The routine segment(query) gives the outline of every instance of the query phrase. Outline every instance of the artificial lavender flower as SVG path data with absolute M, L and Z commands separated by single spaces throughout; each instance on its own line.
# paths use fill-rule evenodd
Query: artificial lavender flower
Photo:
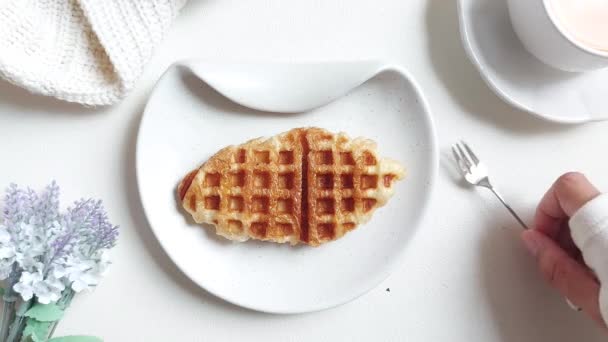
M 48 304 L 56 301 L 61 297 L 61 293 L 65 288 L 64 282 L 63 282 L 52 275 L 46 277 L 40 272 L 31 273 L 29 272 L 23 272 L 19 281 L 14 287 L 14 290 L 20 294 L 24 300 L 30 300 L 35 294 L 39 302 L 43 304 Z
M 47 304 L 55 302 L 61 298 L 62 292 L 65 288 L 65 283 L 62 279 L 58 279 L 51 274 L 45 277 L 44 279 L 33 284 L 33 291 L 35 294 L 39 303 L 43 304 Z
M 0 281 L 9 278 L 18 279 L 12 288 L 28 301 L 35 295 L 40 303 L 50 303 L 58 300 L 66 287 L 70 287 L 77 292 L 95 287 L 109 263 L 106 252 L 115 245 L 118 234 L 118 227 L 110 224 L 101 201 L 87 200 L 78 201 L 64 213 L 59 212 L 59 188 L 53 181 L 40 195 L 30 189 L 21 189 L 13 184 L 7 188 L 0 230 Z
M 6 189 L 5 202 L 5 206 L 3 212 L 3 223 L 9 231 L 14 228 L 18 222 L 29 222 L 29 220 L 33 214 L 33 204 L 37 201 L 37 196 L 35 192 L 29 188 L 25 190 L 19 189 L 16 184 L 12 184 Z
M 4 280 L 8 278 L 12 270 L 12 266 L 14 262 L 15 258 L 15 252 L 11 245 L 11 235 L 6 228 L 0 225 L 0 279 Z
M 98 259 L 94 260 L 91 259 L 83 261 L 73 262 L 69 261 L 68 264 L 72 264 L 67 269 L 68 278 L 71 283 L 71 288 L 76 292 L 80 292 L 84 290 L 92 290 L 99 282 L 110 263 L 106 253 L 102 253 Z
M 118 227 L 111 225 L 109 222 L 101 201 L 94 201 L 89 199 L 77 201 L 72 208 L 68 208 L 67 212 L 63 217 L 62 222 L 65 227 L 64 235 L 53 244 L 53 247 L 59 255 L 67 253 L 70 248 L 78 248 L 80 253 L 86 256 L 92 256 L 102 249 L 110 249 L 115 245 L 118 234 Z M 81 243 L 76 244 L 69 243 L 77 240 Z

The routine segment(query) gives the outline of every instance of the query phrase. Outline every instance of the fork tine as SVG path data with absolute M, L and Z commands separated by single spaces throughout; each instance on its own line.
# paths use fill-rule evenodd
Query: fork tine
M 471 159 L 468 155 L 464 150 L 461 145 L 457 143 L 456 145 L 458 150 L 459 154 L 464 161 L 468 169 L 469 169 L 474 165 Z
M 479 164 L 480 161 L 479 160 L 475 153 L 472 150 L 466 142 L 462 141 L 461 142 L 465 149 L 468 153 L 475 165 Z
M 469 172 L 468 168 L 464 165 L 464 161 L 463 160 L 457 151 L 456 145 L 452 145 L 451 149 L 455 160 L 462 173 L 465 174 Z

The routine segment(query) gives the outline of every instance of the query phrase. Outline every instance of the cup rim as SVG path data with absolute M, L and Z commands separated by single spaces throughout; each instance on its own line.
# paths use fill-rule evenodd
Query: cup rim
M 549 1 L 551 0 L 542 0 L 543 7 L 545 12 L 549 18 L 551 22 L 558 32 L 571 44 L 582 51 L 597 57 L 608 59 L 608 51 L 605 51 L 593 48 L 581 43 L 574 38 L 570 33 L 565 30 L 550 8 Z

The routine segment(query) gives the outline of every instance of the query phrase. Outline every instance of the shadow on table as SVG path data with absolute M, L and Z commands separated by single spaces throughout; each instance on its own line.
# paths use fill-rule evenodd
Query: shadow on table
M 426 11 L 426 21 L 428 36 L 428 45 L 430 60 L 436 74 L 457 104 L 466 112 L 483 121 L 487 121 L 495 126 L 509 130 L 516 134 L 533 134 L 543 131 L 554 131 L 566 129 L 573 126 L 561 125 L 545 121 L 508 105 L 492 92 L 484 82 L 476 69 L 469 60 L 461 43 L 457 4 L 456 0 L 449 1 L 441 0 L 429 0 Z
M 563 298 L 545 284 L 536 267 L 536 261 L 528 254 L 520 240 L 521 228 L 513 218 L 509 216 L 501 205 L 483 206 L 498 212 L 478 216 L 480 220 L 486 220 L 478 249 L 478 256 L 480 273 L 479 288 L 485 289 L 479 296 L 485 296 L 487 303 L 487 310 L 490 314 L 500 340 L 505 342 L 574 341 L 598 342 L 605 340 L 604 333 L 587 317 L 570 309 Z M 448 150 L 441 153 L 441 172 L 457 186 L 476 191 L 462 181 L 462 177 L 456 167 Z M 480 208 L 488 201 L 496 201 L 489 191 L 481 189 L 477 198 Z M 529 212 L 519 211 L 525 221 L 533 216 L 533 209 Z M 527 208 L 534 208 L 530 204 Z
M 31 112 L 51 112 L 58 115 L 69 115 L 82 116 L 82 112 L 98 113 L 103 111 L 107 107 L 85 107 L 80 104 L 63 101 L 55 98 L 32 93 L 26 90 L 4 80 L 0 79 L 0 103 L 7 104 L 15 109 L 16 116 L 21 114 Z
M 479 260 L 481 271 L 481 288 L 485 289 L 489 310 L 493 316 L 493 320 L 502 341 L 534 342 L 543 341 L 605 341 L 604 333 L 589 319 L 583 314 L 570 309 L 564 300 L 552 289 L 547 286 L 536 268 L 535 262 L 524 248 L 519 239 L 520 230 L 516 223 L 506 216 L 507 222 L 487 222 L 486 233 L 481 240 Z

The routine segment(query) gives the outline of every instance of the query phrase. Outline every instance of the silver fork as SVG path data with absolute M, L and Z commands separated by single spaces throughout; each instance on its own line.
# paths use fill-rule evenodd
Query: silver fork
M 494 194 L 497 197 L 524 229 L 528 229 L 527 225 L 522 220 L 498 192 L 494 186 L 490 182 L 487 168 L 484 163 L 481 162 L 472 150 L 463 140 L 462 142 L 452 145 L 452 151 L 455 159 L 460 169 L 462 174 L 467 182 L 473 185 L 487 188 L 491 190 Z M 581 309 L 575 305 L 566 297 L 566 302 L 570 308 L 577 311 L 581 311 Z
M 460 142 L 452 145 L 452 151 L 455 159 L 465 180 L 472 185 L 477 186 L 484 187 L 492 191 L 493 193 L 502 203 L 525 230 L 529 228 L 505 200 L 491 183 L 489 177 L 487 168 L 483 162 L 481 162 L 469 146 L 463 141 Z

